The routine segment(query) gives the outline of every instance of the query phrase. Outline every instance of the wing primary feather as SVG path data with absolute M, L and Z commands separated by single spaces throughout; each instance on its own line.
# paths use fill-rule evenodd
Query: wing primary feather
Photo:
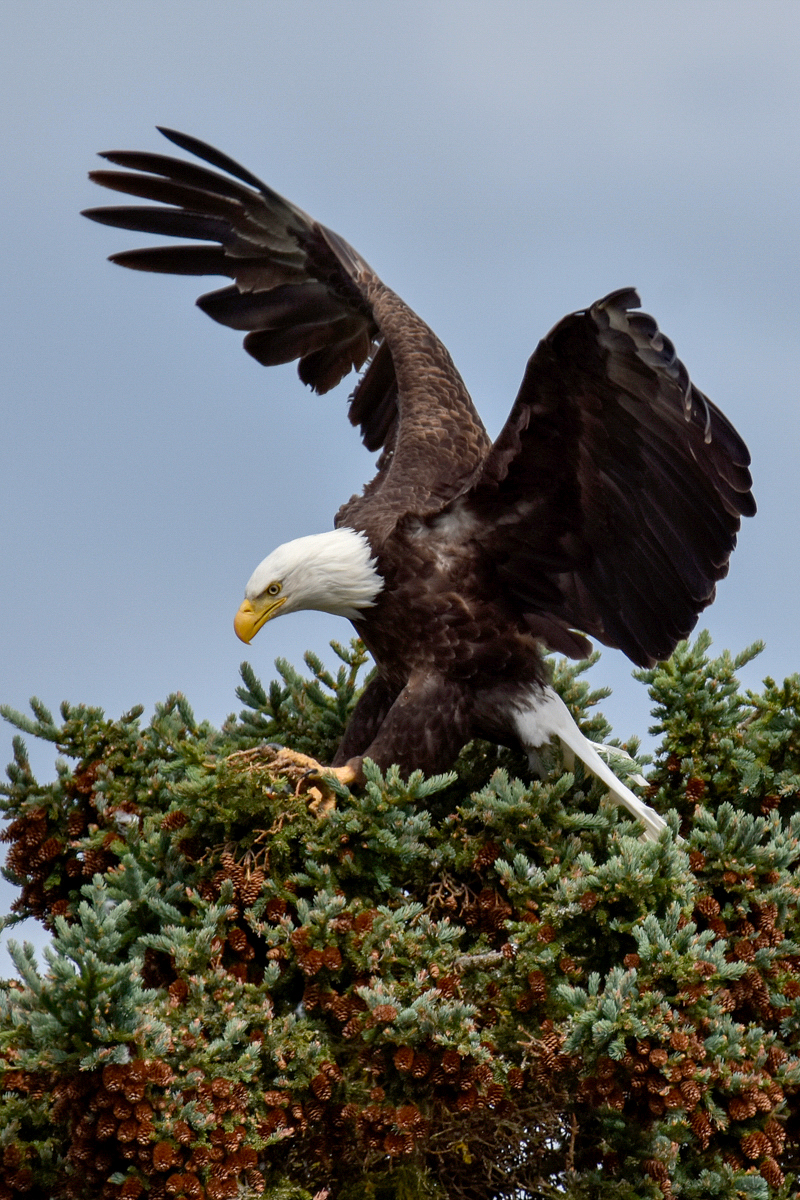
M 180 148 L 255 188 L 266 196 L 273 197 L 278 196 L 266 184 L 232 158 L 201 140 L 167 127 L 156 126 L 158 132 Z
M 236 202 L 227 197 L 196 187 L 166 179 L 158 175 L 135 174 L 122 171 L 97 170 L 89 173 L 89 178 L 95 183 L 115 191 L 184 208 L 189 212 L 221 216 L 230 220 Z
M 249 188 L 196 164 L 168 156 L 146 152 L 118 151 L 101 152 L 99 156 L 116 165 L 145 174 L 158 175 L 178 183 L 183 183 L 207 192 L 245 203 L 253 200 L 253 193 Z
M 233 277 L 234 269 L 221 246 L 179 245 L 130 250 L 117 253 L 109 256 L 109 261 L 128 268 L 158 273 L 165 273 L 181 275 L 224 275 Z

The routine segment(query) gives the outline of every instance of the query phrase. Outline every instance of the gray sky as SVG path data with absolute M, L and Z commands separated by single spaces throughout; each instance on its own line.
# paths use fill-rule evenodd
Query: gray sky
M 535 343 L 560 317 L 621 286 L 635 285 L 697 382 L 732 419 L 751 447 L 759 516 L 747 524 L 715 606 L 702 617 L 720 651 L 764 638 L 768 648 L 744 677 L 751 685 L 798 670 L 797 459 L 800 424 L 795 386 L 800 233 L 800 6 L 790 2 L 540 3 L 535 0 L 273 3 L 268 0 L 139 0 L 135 6 L 76 0 L 67 5 L 5 5 L 0 21 L 3 163 L 2 399 L 0 700 L 23 709 L 34 694 L 55 710 L 62 699 L 101 705 L 111 716 L 181 689 L 201 716 L 218 723 L 233 709 L 243 648 L 231 624 L 252 567 L 280 541 L 329 528 L 335 508 L 370 476 L 373 463 L 344 417 L 351 380 L 323 399 L 304 390 L 292 367 L 266 371 L 241 351 L 238 335 L 211 322 L 192 304 L 198 292 L 223 283 L 141 275 L 108 265 L 106 255 L 148 240 L 79 219 L 80 208 L 116 201 L 85 180 L 96 151 L 113 148 L 171 150 L 152 127 L 165 123 L 217 145 L 350 241 L 443 338 L 493 435 L 499 431 Z M 302 652 L 351 635 L 348 624 L 331 617 L 301 613 L 266 628 L 246 653 L 265 681 L 278 654 L 300 664 Z M 615 689 L 605 708 L 619 736 L 646 732 L 650 702 L 621 654 L 608 651 L 591 678 Z M 53 773 L 48 749 L 32 756 L 42 778 Z M 12 730 L 3 727 L 0 750 L 9 761 Z

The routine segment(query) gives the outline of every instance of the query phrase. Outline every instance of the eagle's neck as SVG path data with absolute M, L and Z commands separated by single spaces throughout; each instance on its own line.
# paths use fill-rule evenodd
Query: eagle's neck
M 377 562 L 366 535 L 349 527 L 342 527 L 329 532 L 300 540 L 314 542 L 315 552 L 314 573 L 322 587 L 320 609 L 352 620 L 357 619 L 364 609 L 372 608 L 384 586 L 384 580 L 377 568 Z

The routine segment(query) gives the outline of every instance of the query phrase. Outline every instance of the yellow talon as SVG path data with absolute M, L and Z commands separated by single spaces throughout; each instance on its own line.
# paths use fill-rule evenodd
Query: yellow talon
M 271 765 L 295 778 L 295 794 L 310 797 L 308 808 L 317 817 L 325 816 L 336 808 L 336 794 L 326 783 L 325 776 L 333 777 L 347 787 L 358 781 L 358 772 L 348 765 L 336 768 L 326 766 L 309 756 L 284 747 L 277 751 Z

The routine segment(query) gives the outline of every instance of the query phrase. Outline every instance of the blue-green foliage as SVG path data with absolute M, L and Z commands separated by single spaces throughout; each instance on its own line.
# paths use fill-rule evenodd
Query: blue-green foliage
M 329 760 L 358 694 L 363 648 L 337 649 L 343 665 L 334 676 L 310 655 L 311 681 L 279 663 L 280 681 L 266 688 L 243 666 L 243 713 L 218 731 L 197 721 L 183 696 L 171 696 L 145 725 L 137 708 L 114 722 L 97 709 L 62 705 L 60 723 L 37 701 L 30 716 L 5 712 L 23 733 L 51 741 L 60 756 L 52 783 L 37 783 L 19 737 L 4 794 L 10 847 L 6 873 L 21 889 L 13 920 L 33 914 L 52 932 L 42 967 L 27 947 L 13 949 L 19 978 L 0 989 L 0 1162 L 0 1200 L 19 1197 L 256 1196 L 302 1200 L 328 1188 L 336 1198 L 556 1196 L 585 1200 L 671 1196 L 771 1199 L 793 1195 L 800 1130 L 800 936 L 796 874 L 800 848 L 800 680 L 766 681 L 763 694 L 741 693 L 735 672 L 754 652 L 711 659 L 703 636 L 640 677 L 650 686 L 661 743 L 649 774 L 648 801 L 666 815 L 671 832 L 653 844 L 583 771 L 565 772 L 554 748 L 545 778 L 533 778 L 517 753 L 477 743 L 465 749 L 451 774 L 432 779 L 367 766 L 367 784 L 352 794 L 335 784 L 336 808 L 316 817 L 304 770 L 276 757 L 275 743 Z M 589 737 L 609 738 L 580 666 L 556 665 L 555 684 Z

